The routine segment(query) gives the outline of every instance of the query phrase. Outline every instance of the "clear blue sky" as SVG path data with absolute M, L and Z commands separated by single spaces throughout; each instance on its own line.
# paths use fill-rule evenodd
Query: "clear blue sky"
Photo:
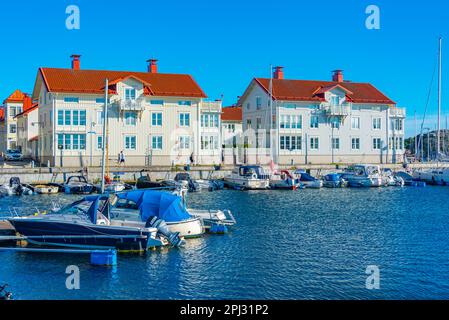
M 285 78 L 310 79 L 330 79 L 330 71 L 339 68 L 345 70 L 345 78 L 354 81 L 371 82 L 401 106 L 407 107 L 409 118 L 407 125 L 409 136 L 414 132 L 413 112 L 422 116 L 437 53 L 437 41 L 439 34 L 445 38 L 443 76 L 443 113 L 449 115 L 449 0 L 410 1 L 402 0 L 372 0 L 318 1 L 284 0 L 267 1 L 237 0 L 216 1 L 210 0 L 178 0 L 162 1 L 140 0 L 124 1 L 88 0 L 48 1 L 3 1 L 0 5 L 0 32 L 2 43 L 0 54 L 0 100 L 6 98 L 14 89 L 19 88 L 27 92 L 32 91 L 38 67 L 68 67 L 71 53 L 82 54 L 82 68 L 96 69 L 145 70 L 147 57 L 158 57 L 160 72 L 192 74 L 211 99 L 219 98 L 223 93 L 226 105 L 233 104 L 254 76 L 269 76 L 269 64 L 285 66 Z M 381 30 L 369 30 L 365 28 L 365 8 L 371 4 L 379 5 L 381 12 Z M 81 29 L 69 31 L 65 27 L 66 7 L 72 4 L 78 5 L 81 12 Z M 436 114 L 436 85 L 435 81 L 429 113 L 429 119 Z

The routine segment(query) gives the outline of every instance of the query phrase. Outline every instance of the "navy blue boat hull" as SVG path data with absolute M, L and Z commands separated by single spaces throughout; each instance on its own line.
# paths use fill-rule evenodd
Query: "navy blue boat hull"
M 115 248 L 121 250 L 135 250 L 142 251 L 147 249 L 150 232 L 140 232 L 137 230 L 124 230 L 119 228 L 103 227 L 101 226 L 59 222 L 42 220 L 42 221 L 22 219 L 24 220 L 10 220 L 17 232 L 29 238 L 28 241 L 35 244 L 51 246 L 58 246 L 82 248 Z

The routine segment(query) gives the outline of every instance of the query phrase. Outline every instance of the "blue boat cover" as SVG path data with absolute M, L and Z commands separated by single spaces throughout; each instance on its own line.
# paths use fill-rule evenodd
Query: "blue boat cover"
M 341 174 L 329 174 L 325 176 L 325 180 L 328 181 L 339 181 L 341 177 Z
M 141 220 L 146 221 L 151 217 L 155 216 L 167 222 L 177 222 L 190 219 L 191 217 L 183 205 L 181 197 L 168 193 L 160 191 L 146 190 L 141 191 L 133 191 L 117 194 L 118 198 L 129 200 L 135 202 L 139 209 Z

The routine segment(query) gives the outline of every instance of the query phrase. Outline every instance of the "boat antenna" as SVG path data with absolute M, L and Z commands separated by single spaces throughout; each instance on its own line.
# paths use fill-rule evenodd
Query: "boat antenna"
M 440 143 L 441 119 L 441 100 L 442 96 L 441 96 L 442 74 L 442 38 L 440 35 L 439 40 L 438 61 L 438 111 L 437 132 L 437 145 L 436 156 L 438 157 L 440 153 L 440 149 L 441 141 Z
M 103 134 L 102 143 L 103 141 L 102 149 L 103 153 L 102 154 L 102 165 L 101 186 L 101 194 L 104 194 L 105 190 L 105 185 L 106 157 L 107 143 L 108 145 L 107 138 L 107 122 L 108 116 L 107 111 L 108 113 L 108 92 L 109 82 L 107 78 L 105 81 L 105 99 L 103 111 Z

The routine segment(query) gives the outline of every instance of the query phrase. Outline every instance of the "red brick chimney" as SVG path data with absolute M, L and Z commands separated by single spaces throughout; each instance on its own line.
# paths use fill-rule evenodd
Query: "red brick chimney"
M 332 81 L 341 83 L 344 82 L 343 71 L 344 70 L 334 70 L 333 73 Z
M 273 78 L 275 79 L 284 79 L 284 73 L 283 68 L 285 67 L 277 66 L 275 67 L 274 68 Z
M 72 62 L 72 70 L 80 70 L 80 59 L 81 55 L 72 54 L 74 55 L 71 56 Z
M 148 66 L 148 72 L 151 73 L 158 73 L 157 59 L 152 59 L 154 58 L 147 60 Z

